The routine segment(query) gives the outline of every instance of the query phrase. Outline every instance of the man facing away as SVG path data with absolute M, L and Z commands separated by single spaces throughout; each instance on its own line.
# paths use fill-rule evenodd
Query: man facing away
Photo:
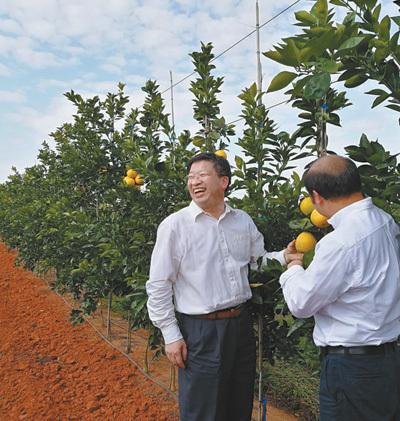
M 251 296 L 248 278 L 248 265 L 255 262 L 261 256 L 277 259 L 283 264 L 293 258 L 299 259 L 299 255 L 281 252 L 265 253 L 263 238 L 251 219 L 245 212 L 231 208 L 224 200 L 225 192 L 231 181 L 231 171 L 228 161 L 211 153 L 203 153 L 192 158 L 188 164 L 187 186 L 192 200 L 189 206 L 167 217 L 158 228 L 157 239 L 152 256 L 149 281 L 147 285 L 149 315 L 154 325 L 160 328 L 164 338 L 166 355 L 173 364 L 179 368 L 179 398 L 181 421 L 250 421 L 252 409 L 255 374 L 255 341 L 252 323 L 247 303 Z
M 321 351 L 320 408 L 320 421 L 400 421 L 400 356 L 396 342 L 400 332 L 400 230 L 392 217 L 374 205 L 371 198 L 365 198 L 361 192 L 360 177 L 356 165 L 349 159 L 333 155 L 328 155 L 315 160 L 304 176 L 304 182 L 316 209 L 327 217 L 334 230 L 325 236 L 318 242 L 313 260 L 308 269 L 303 269 L 301 259 L 288 263 L 288 269 L 280 278 L 284 296 L 290 310 L 296 317 L 303 318 L 314 316 L 315 326 L 313 335 L 315 343 Z M 294 250 L 293 241 L 287 248 Z

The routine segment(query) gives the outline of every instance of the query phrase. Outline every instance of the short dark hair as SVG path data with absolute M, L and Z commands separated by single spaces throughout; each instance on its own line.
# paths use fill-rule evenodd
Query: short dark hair
M 324 199 L 346 197 L 354 193 L 361 192 L 361 181 L 359 172 L 357 167 L 353 161 L 345 157 L 340 157 L 343 164 L 339 171 L 329 171 L 329 168 L 326 170 L 317 166 L 317 169 L 313 169 L 313 165 L 319 161 L 319 159 L 313 162 L 308 170 L 303 174 L 303 180 L 306 188 L 310 195 L 314 191 L 318 192 Z
M 216 155 L 213 153 L 205 152 L 207 153 L 201 153 L 192 157 L 187 164 L 187 173 L 189 173 L 192 165 L 194 162 L 203 161 L 208 161 L 212 162 L 217 173 L 219 177 L 227 176 L 229 181 L 228 181 L 227 191 L 231 183 L 232 174 L 230 165 L 227 159 Z

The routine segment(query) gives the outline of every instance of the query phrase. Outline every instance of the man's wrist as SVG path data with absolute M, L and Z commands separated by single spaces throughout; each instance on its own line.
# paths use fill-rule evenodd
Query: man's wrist
M 300 260 L 292 260 L 292 261 L 288 263 L 287 267 L 290 268 L 291 266 L 300 265 L 298 266 L 303 266 L 303 262 Z

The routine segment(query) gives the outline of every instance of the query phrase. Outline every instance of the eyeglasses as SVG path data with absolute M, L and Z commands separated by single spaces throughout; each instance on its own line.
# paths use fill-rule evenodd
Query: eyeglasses
M 211 175 L 210 173 L 206 172 L 201 172 L 197 173 L 191 173 L 186 177 L 186 181 L 189 182 L 189 181 L 192 182 L 198 179 L 201 181 L 205 180 L 205 179 Z

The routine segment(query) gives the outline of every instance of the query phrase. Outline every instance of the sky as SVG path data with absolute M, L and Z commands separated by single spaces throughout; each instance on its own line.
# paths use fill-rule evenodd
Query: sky
M 14 165 L 20 172 L 36 163 L 37 155 L 43 141 L 52 142 L 49 134 L 66 122 L 72 121 L 73 107 L 63 94 L 72 89 L 87 98 L 98 94 L 101 98 L 108 92 L 117 92 L 118 81 L 126 84 L 125 92 L 131 97 L 131 106 L 141 106 L 143 99 L 141 88 L 148 79 L 156 80 L 164 94 L 166 111 L 170 113 L 170 70 L 175 83 L 194 71 L 189 53 L 200 49 L 200 42 L 212 42 L 216 56 L 251 32 L 255 26 L 255 0 L 18 0 L 0 0 L 0 182 L 5 182 Z M 348 96 L 353 105 L 341 112 L 342 128 L 329 128 L 329 148 L 341 154 L 345 145 L 358 144 L 361 134 L 366 133 L 370 139 L 379 141 L 393 153 L 400 153 L 398 117 L 395 112 L 381 106 L 371 111 L 372 97 L 363 93 L 378 86 L 368 83 L 348 92 Z M 221 113 L 228 122 L 236 120 L 241 112 L 239 93 L 256 81 L 256 39 L 254 34 L 214 61 L 217 76 L 224 76 L 221 98 Z M 261 51 L 267 51 L 282 38 L 300 31 L 294 24 L 294 11 L 309 10 L 314 1 L 300 0 L 296 5 L 267 24 L 260 31 Z M 192 115 L 192 95 L 188 90 L 190 78 L 174 88 L 174 108 L 177 133 L 185 129 L 194 132 L 198 129 Z M 271 109 L 270 116 L 281 130 L 293 132 L 299 122 L 296 111 L 286 104 Z M 292 4 L 295 0 L 259 0 L 261 25 Z M 286 68 L 262 56 L 263 89 L 267 88 L 273 76 Z M 381 0 L 382 14 L 397 15 L 397 10 L 391 0 Z M 285 99 L 282 92 L 268 94 L 264 98 L 265 105 L 273 105 Z M 233 149 L 228 152 L 231 163 L 237 151 Z M 238 122 L 237 133 L 242 133 Z

